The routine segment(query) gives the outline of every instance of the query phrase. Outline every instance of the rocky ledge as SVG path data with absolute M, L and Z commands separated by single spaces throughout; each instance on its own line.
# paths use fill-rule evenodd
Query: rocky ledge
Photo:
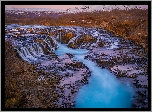
M 81 86 L 88 83 L 87 77 L 88 78 L 89 77 L 91 72 L 88 69 L 82 62 L 77 61 L 73 60 L 73 55 L 71 54 L 66 54 L 62 56 L 58 56 L 53 53 L 50 53 L 49 60 L 43 61 L 36 65 L 33 65 L 27 62 L 21 60 L 17 53 L 12 46 L 10 42 L 6 41 L 5 44 L 5 81 L 5 107 L 8 108 L 72 108 L 75 104 L 74 99 L 76 94 Z
M 56 85 L 56 89 L 57 93 L 55 94 L 58 94 L 56 104 L 58 108 L 72 108 L 75 104 L 74 97 L 75 99 L 76 94 L 79 90 L 81 86 L 87 84 L 88 82 L 87 78 L 90 77 L 90 72 L 87 66 L 86 66 L 81 62 L 74 60 L 73 59 L 73 55 L 71 54 L 66 54 L 62 56 L 56 56 L 56 58 L 51 58 L 51 60 L 47 60 L 42 62 L 37 65 L 37 72 L 39 72 L 41 74 L 38 79 L 40 81 L 44 81 L 50 79 L 48 78 L 54 79 L 59 78 L 60 80 L 58 84 Z M 55 74 L 56 76 L 53 75 Z
M 98 63 L 96 64 L 102 68 L 105 68 L 111 71 L 120 81 L 124 82 L 128 82 L 131 84 L 135 91 L 135 95 L 133 97 L 133 105 L 132 103 L 133 108 L 148 108 L 148 63 L 147 54 L 143 51 L 145 50 L 140 49 L 140 46 L 133 46 L 131 50 L 128 45 L 124 48 L 111 49 L 99 48 L 95 48 L 91 50 L 90 51 L 85 57 L 85 59 L 91 60 L 96 63 Z

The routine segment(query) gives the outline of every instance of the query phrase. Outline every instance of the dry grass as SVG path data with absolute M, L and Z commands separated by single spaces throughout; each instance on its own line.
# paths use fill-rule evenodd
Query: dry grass
M 9 17 L 11 15 L 5 15 L 6 17 L 5 24 L 8 24 L 15 23 L 23 25 L 28 24 L 40 24 L 50 26 L 76 26 L 91 27 L 95 27 L 102 28 L 108 30 L 113 33 L 117 36 L 121 36 L 123 38 L 131 40 L 137 44 L 141 45 L 142 46 L 146 49 L 148 50 L 148 10 L 135 9 L 127 10 L 119 10 L 115 9 L 110 12 L 105 11 L 87 12 L 82 12 L 75 14 L 70 13 L 68 14 L 64 14 L 58 15 L 58 17 L 57 18 L 45 16 L 41 17 L 42 16 L 35 18 L 24 18 L 16 17 L 12 15 Z M 68 40 L 73 37 L 73 35 L 70 31 L 65 37 L 69 38 L 66 40 Z M 76 22 L 72 23 L 74 22 L 70 22 L 74 20 Z M 84 20 L 86 21 L 81 21 Z
M 44 81 L 39 81 L 37 80 L 39 75 L 42 73 L 38 72 L 40 73 L 34 71 L 35 67 L 35 66 L 23 61 L 19 58 L 17 56 L 17 52 L 15 52 L 12 46 L 9 42 L 5 42 L 5 107 L 8 108 L 45 108 L 47 107 L 54 108 L 56 107 L 55 102 L 56 101 L 58 100 L 58 97 L 55 97 L 58 95 L 55 89 L 58 82 L 59 82 L 59 78 L 55 79 L 50 78 Z

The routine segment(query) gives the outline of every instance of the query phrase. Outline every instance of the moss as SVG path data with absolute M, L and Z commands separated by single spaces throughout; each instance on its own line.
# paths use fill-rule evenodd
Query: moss
M 78 47 L 77 45 L 73 43 L 69 43 L 68 46 L 69 47 L 75 49 Z
M 104 42 L 98 42 L 98 46 L 101 47 L 103 47 L 104 46 Z
M 134 42 L 138 44 L 143 46 L 144 48 L 148 50 L 148 9 L 145 10 L 139 9 L 122 10 L 116 9 L 109 12 L 107 11 L 94 11 L 93 13 L 91 12 L 81 12 L 74 14 L 71 13 L 67 14 L 63 14 L 59 16 L 56 18 L 52 17 L 48 17 L 47 15 L 42 17 L 42 16 L 35 18 L 27 18 L 27 15 L 25 14 L 26 19 L 24 19 L 21 17 L 16 17 L 12 14 L 6 14 L 6 17 L 5 24 L 17 23 L 24 24 L 38 24 L 50 26 L 74 26 L 93 27 L 102 28 L 114 33 L 116 36 L 120 36 L 126 39 L 132 40 Z M 76 34 L 71 33 L 71 31 L 69 31 L 66 35 L 64 30 L 62 30 L 63 35 L 62 36 L 64 39 L 63 39 L 65 44 L 66 43 L 68 42 L 70 38 L 71 38 Z M 89 22 L 90 20 L 91 24 L 83 23 L 83 25 L 81 20 L 85 20 Z M 136 36 L 137 32 L 138 33 L 141 32 L 141 37 Z M 42 31 L 38 33 L 41 34 L 41 32 L 46 35 L 46 31 Z M 75 23 L 71 23 L 71 19 L 75 21 Z M 67 39 L 68 40 L 64 40 L 65 39 Z M 50 34 L 53 35 L 55 34 Z M 66 38 L 63 37 L 68 37 Z
M 10 42 L 5 41 L 5 107 L 8 108 L 43 108 L 44 106 L 47 107 L 56 107 L 55 104 L 58 99 L 58 95 L 57 91 L 52 99 L 51 98 L 51 97 L 54 93 L 51 91 L 55 91 L 57 85 L 60 81 L 60 78 L 55 74 L 54 73 L 54 78 L 47 78 L 46 76 L 45 80 L 39 81 L 37 80 L 41 73 L 34 71 L 36 66 L 32 65 L 27 62 L 23 61 L 16 56 L 16 53 L 12 46 Z M 47 100 L 47 99 L 51 99 L 47 102 L 43 102 Z M 51 75 L 48 73 L 47 73 L 48 74 L 47 76 Z

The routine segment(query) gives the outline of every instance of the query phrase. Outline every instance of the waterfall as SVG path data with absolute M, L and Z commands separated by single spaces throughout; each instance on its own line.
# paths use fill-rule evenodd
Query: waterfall
M 29 45 L 23 46 L 19 48 L 17 48 L 17 50 L 19 54 L 22 58 L 24 60 L 30 62 L 37 61 L 37 58 L 42 56 L 43 55 L 44 55 L 42 47 L 39 46 L 41 45 L 35 44 L 31 44 L 33 45 Z
M 68 44 L 72 43 L 77 42 L 78 37 L 80 37 L 80 33 L 79 35 L 77 31 L 77 36 L 74 37 L 70 39 L 70 42 L 69 40 Z
M 47 37 L 41 42 L 37 42 L 29 43 L 27 42 L 24 46 L 23 44 L 20 46 L 19 46 L 16 48 L 19 54 L 23 60 L 30 62 L 36 62 L 42 59 L 44 59 L 44 55 L 45 57 L 49 52 L 56 51 L 54 50 L 58 47 L 57 43 L 53 37 Z M 47 59 L 46 56 L 45 58 Z
M 57 47 L 58 49 L 58 45 L 56 40 L 51 36 L 47 37 L 43 40 L 47 43 L 47 44 L 51 50 L 52 51 L 54 51 Z

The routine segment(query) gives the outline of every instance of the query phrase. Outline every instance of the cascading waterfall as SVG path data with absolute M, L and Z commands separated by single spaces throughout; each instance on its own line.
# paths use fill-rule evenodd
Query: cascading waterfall
M 55 39 L 53 37 L 49 36 L 50 37 L 46 37 L 42 42 L 40 42 L 26 43 L 26 45 L 22 45 L 17 48 L 16 48 L 19 54 L 22 58 L 22 59 L 27 61 L 30 62 L 34 62 L 41 61 L 41 59 L 44 60 L 42 59 L 47 59 L 47 57 L 43 58 L 42 56 L 43 56 L 47 55 L 45 51 L 50 52 L 54 51 L 58 46 L 56 41 L 54 41 Z
M 76 36 L 71 39 L 70 40 L 68 43 L 68 44 L 72 43 L 72 45 L 75 41 L 77 44 L 77 41 L 81 34 L 80 32 L 82 31 L 82 28 L 78 27 L 75 27 L 74 31 L 76 34 Z M 85 33 L 84 31 L 83 33 Z
M 77 42 L 77 40 L 80 35 L 80 34 L 76 36 L 71 39 L 68 43 L 68 44 L 72 43 L 73 44 L 75 42 Z
M 69 53 L 74 55 L 74 60 L 78 60 L 82 62 L 88 67 L 91 72 L 92 70 L 91 76 L 89 80 L 89 84 L 86 85 L 81 88 L 78 93 L 75 99 L 76 103 L 75 109 L 76 108 L 91 108 L 89 107 L 96 108 L 131 108 L 132 99 L 131 99 L 134 92 L 130 85 L 125 85 L 119 82 L 111 73 L 106 70 L 104 70 L 97 66 L 94 62 L 84 59 L 84 57 L 88 52 L 88 50 L 84 49 L 76 49 L 68 48 L 66 45 L 58 43 L 57 42 L 56 40 L 60 41 L 61 37 L 61 32 L 58 33 L 60 34 L 56 34 L 56 39 L 55 38 L 51 36 L 41 35 L 40 34 L 38 38 L 35 39 L 41 39 L 37 41 L 34 41 L 35 37 L 31 37 L 23 38 L 23 44 L 20 40 L 15 42 L 21 43 L 16 47 L 16 48 L 19 54 L 22 58 L 24 60 L 32 63 L 36 63 L 40 61 L 45 61 L 49 58 L 47 58 L 47 53 L 53 51 L 55 51 L 56 55 L 61 56 L 65 54 L 65 53 Z M 77 41 L 81 34 L 85 33 L 86 35 L 86 32 L 82 32 L 82 28 L 78 27 L 75 27 L 75 30 L 76 36 L 71 39 L 68 43 L 68 44 L 77 42 Z M 107 37 L 102 35 L 101 34 L 95 30 L 94 33 L 89 30 L 88 30 L 87 34 L 93 33 L 92 37 L 99 37 L 94 45 L 101 41 L 104 37 L 105 39 Z M 113 42 L 117 47 L 118 42 L 114 41 Z M 87 45 L 87 43 L 83 43 L 83 45 L 80 43 L 83 47 Z M 107 42 L 112 39 L 108 38 L 107 38 Z M 65 28 L 66 30 L 66 27 L 62 27 Z M 59 48 L 56 50 L 54 49 Z
M 58 46 L 57 42 L 54 37 L 50 36 L 56 48 L 58 48 Z
M 24 46 L 17 49 L 17 50 L 19 54 L 22 58 L 22 59 L 30 62 L 33 61 L 37 61 L 37 58 L 41 56 L 42 55 L 44 55 L 43 50 L 38 44 L 33 44 L 35 45 L 28 46 Z

